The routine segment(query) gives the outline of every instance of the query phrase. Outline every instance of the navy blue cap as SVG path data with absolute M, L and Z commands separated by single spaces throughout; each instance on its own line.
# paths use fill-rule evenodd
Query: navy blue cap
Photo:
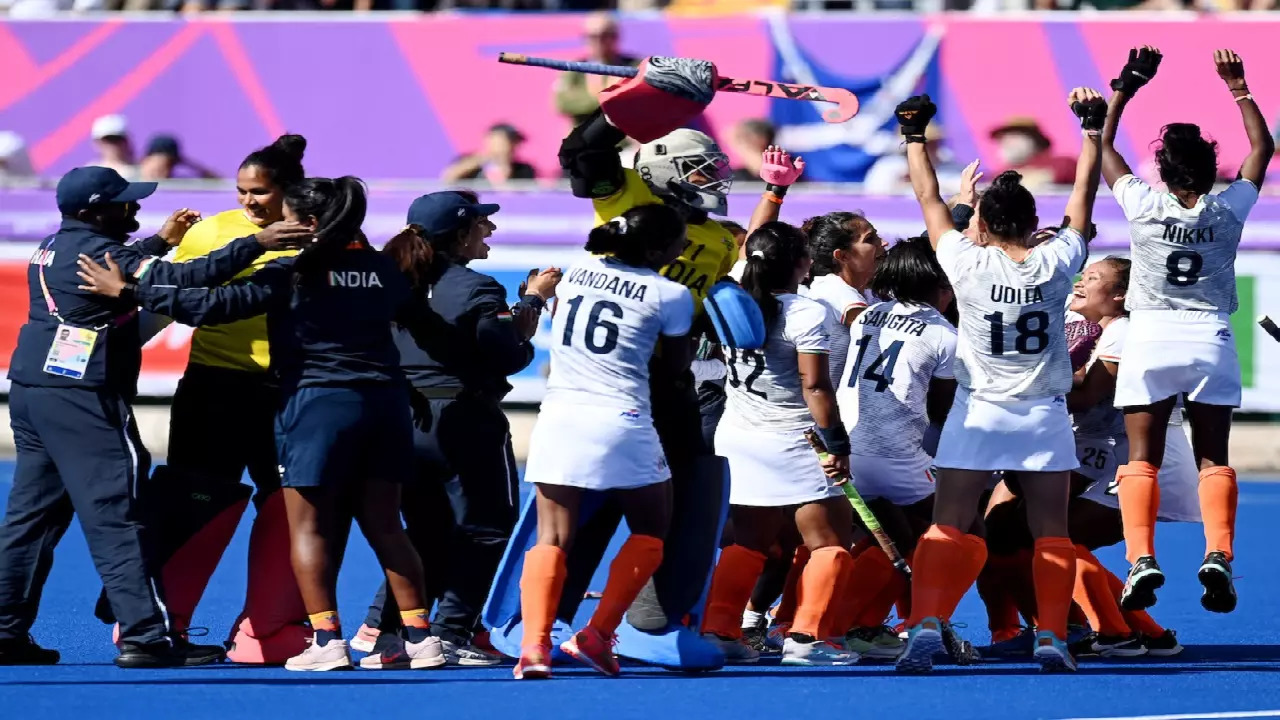
M 134 202 L 150 196 L 157 189 L 157 182 L 142 182 L 132 183 L 126 180 L 117 172 L 110 168 L 91 166 L 75 168 L 63 176 L 57 185 L 56 196 L 59 211 L 64 215 L 72 215 L 94 204 Z
M 460 194 L 450 191 L 442 191 L 421 196 L 414 200 L 407 213 L 407 224 L 422 226 L 428 235 L 435 235 L 459 229 L 475 218 L 488 216 L 497 212 L 501 206 L 494 204 L 482 204 L 472 203 Z

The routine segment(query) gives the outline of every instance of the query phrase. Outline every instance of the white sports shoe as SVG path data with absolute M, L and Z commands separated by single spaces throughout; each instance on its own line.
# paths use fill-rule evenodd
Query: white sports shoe
M 371 628 L 363 623 L 356 634 L 349 642 L 349 647 L 353 650 L 366 653 L 373 652 L 377 639 L 381 632 L 378 628 Z
M 286 670 L 295 671 L 323 671 L 349 669 L 353 667 L 350 655 L 346 641 L 340 638 L 330 640 L 324 646 L 317 645 L 313 637 L 311 644 L 300 654 L 287 660 L 285 664 Z
M 792 666 L 844 666 L 856 664 L 860 658 L 858 654 L 824 641 L 816 641 L 809 643 L 800 642 L 788 636 L 784 641 L 781 664 Z
M 406 653 L 410 659 L 409 669 L 426 669 L 439 667 L 445 665 L 447 661 L 440 638 L 433 636 L 429 636 L 420 642 L 414 643 L 406 641 L 404 645 Z
M 759 652 L 739 640 L 721 638 L 713 633 L 703 633 L 703 639 L 717 646 L 724 655 L 726 664 L 748 664 L 757 662 L 760 656 Z

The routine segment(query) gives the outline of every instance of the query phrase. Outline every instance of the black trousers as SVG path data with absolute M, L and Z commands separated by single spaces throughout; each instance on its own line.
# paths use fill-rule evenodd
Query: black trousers
M 164 641 L 169 625 L 145 544 L 139 515 L 137 491 L 150 466 L 150 456 L 142 444 L 128 401 L 107 390 L 71 388 L 29 387 L 13 383 L 9 396 L 12 427 L 17 449 L 17 464 L 0 534 L 0 639 L 25 638 L 35 621 L 43 588 L 52 566 L 54 549 L 77 514 L 96 568 L 101 577 L 110 607 L 120 624 L 120 640 L 143 644 Z
M 279 393 L 267 374 L 191 364 L 180 381 L 172 401 L 167 465 L 169 472 L 238 484 L 247 469 L 261 499 L 280 486 L 274 431 L 274 419 L 280 403 Z
M 493 399 L 466 394 L 450 399 L 425 399 L 414 392 L 413 411 L 416 479 L 403 487 L 402 512 L 408 533 L 423 560 L 428 598 L 439 599 L 432 622 L 433 631 L 455 641 L 469 641 L 478 626 L 482 608 L 519 514 L 518 474 L 512 450 L 509 423 L 499 404 Z M 370 607 L 366 625 L 390 630 L 400 625 L 398 609 L 384 582 Z

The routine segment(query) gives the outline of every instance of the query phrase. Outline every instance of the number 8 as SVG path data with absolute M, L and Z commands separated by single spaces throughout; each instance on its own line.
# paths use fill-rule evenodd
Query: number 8
M 1169 254 L 1166 263 L 1167 274 L 1166 281 L 1170 284 L 1177 287 L 1186 287 L 1197 284 L 1199 278 L 1199 274 L 1203 267 L 1203 257 L 1198 253 L 1191 250 L 1178 250 Z M 1183 270 L 1182 265 L 1182 260 L 1189 260 L 1188 267 Z

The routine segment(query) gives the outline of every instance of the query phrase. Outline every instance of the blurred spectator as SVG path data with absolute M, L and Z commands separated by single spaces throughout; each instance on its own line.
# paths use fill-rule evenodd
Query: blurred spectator
M 153 136 L 148 143 L 144 156 L 139 164 L 140 180 L 153 181 L 177 178 L 200 178 L 205 179 L 218 178 L 217 174 L 202 166 L 183 157 L 180 150 L 180 145 L 174 136 L 161 134 Z
M 0 179 L 31 177 L 35 175 L 24 141 L 18 134 L 10 131 L 0 131 Z
M 442 179 L 446 181 L 466 180 L 483 178 L 497 187 L 511 180 L 531 180 L 536 178 L 536 170 L 529 164 L 515 159 L 517 148 L 525 139 L 522 133 L 510 124 L 501 123 L 490 127 L 483 141 L 483 147 L 478 152 L 461 157 L 443 171 Z
M 0 0 L 0 16 L 7 10 L 7 17 L 13 19 L 47 18 L 68 11 L 82 12 L 97 11 L 111 8 L 105 6 L 103 0 Z
M 105 167 L 115 170 L 124 178 L 131 181 L 137 179 L 138 170 L 135 164 L 133 149 L 128 133 L 126 118 L 120 115 L 106 115 L 96 119 L 92 126 L 92 137 L 99 157 L 88 165 Z
M 554 99 L 556 110 L 571 121 L 575 126 L 589 117 L 599 106 L 597 96 L 600 91 L 618 79 L 611 77 L 578 73 L 562 73 L 556 82 Z M 588 16 L 584 24 L 584 35 L 587 45 L 587 56 L 579 59 L 604 64 L 637 66 L 641 59 L 619 53 L 620 34 L 616 23 L 612 16 L 606 13 L 595 13 Z
M 906 144 L 899 144 L 897 152 L 881 156 L 868 171 L 863 182 L 868 193 L 875 194 L 897 194 L 911 189 L 906 156 Z M 952 155 L 944 146 L 945 137 L 942 128 L 932 123 L 926 127 L 925 138 L 925 146 L 938 177 L 940 190 L 945 198 L 959 189 L 960 179 L 964 166 L 955 162 Z
M 774 144 L 776 133 L 774 125 L 768 120 L 761 118 L 749 118 L 740 122 L 734 127 L 730 140 L 730 147 L 741 165 L 733 170 L 733 180 L 745 182 L 760 182 L 759 172 L 763 161 L 762 154 L 767 147 Z
M 1075 158 L 1053 155 L 1051 142 L 1034 118 L 1018 116 L 1010 119 L 1004 124 L 992 130 L 989 136 L 997 142 L 1000 159 L 1000 170 L 1015 170 L 1022 174 L 1024 186 L 1031 188 L 1053 184 L 1071 185 L 1075 179 L 1076 162 Z

